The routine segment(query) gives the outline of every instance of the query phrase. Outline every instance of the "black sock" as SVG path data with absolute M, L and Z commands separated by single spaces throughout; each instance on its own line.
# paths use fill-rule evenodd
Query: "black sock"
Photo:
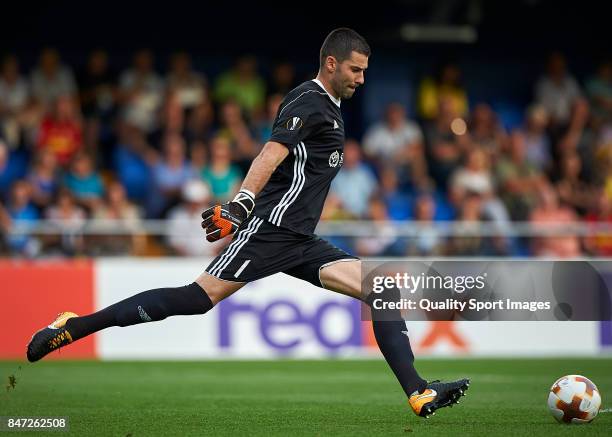
M 403 320 L 399 310 L 378 310 L 371 308 L 372 316 L 373 329 L 377 343 L 385 359 L 395 375 L 407 396 L 410 397 L 415 391 L 422 392 L 425 388 L 428 382 L 420 377 L 414 366 L 414 355 L 412 351 L 405 321 Z M 374 298 L 381 298 L 385 301 L 396 301 L 400 291 L 389 290 L 384 292 L 384 296 L 371 294 L 365 301 L 371 307 Z
M 212 308 L 213 304 L 208 295 L 196 282 L 186 286 L 173 288 L 162 288 L 145 291 L 128 298 L 87 316 L 71 318 L 66 323 L 66 328 L 74 341 L 101 330 L 113 326 L 128 326 L 141 323 L 162 320 L 169 316 L 176 315 L 187 315 L 204 314 Z
M 408 397 L 416 391 L 422 392 L 428 383 L 419 376 L 413 364 L 414 360 L 414 356 L 411 347 L 405 322 L 403 321 L 387 321 L 373 320 L 373 328 L 376 340 L 380 349 L 403 389 Z

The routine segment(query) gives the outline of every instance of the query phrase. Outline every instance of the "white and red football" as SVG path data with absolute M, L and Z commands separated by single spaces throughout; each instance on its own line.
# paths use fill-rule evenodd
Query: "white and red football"
M 561 423 L 574 424 L 582 424 L 591 422 L 597 415 L 601 406 L 601 396 L 595 384 L 586 377 L 579 375 L 568 375 L 560 378 L 552 385 L 548 398 L 548 406 L 552 415 Z

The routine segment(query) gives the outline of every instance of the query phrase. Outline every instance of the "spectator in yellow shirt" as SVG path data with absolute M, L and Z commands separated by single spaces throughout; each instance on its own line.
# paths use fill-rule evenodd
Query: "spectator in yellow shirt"
M 419 115 L 426 120 L 431 120 L 437 117 L 440 100 L 444 99 L 450 101 L 454 113 L 464 117 L 468 112 L 468 103 L 467 92 L 460 83 L 461 75 L 461 71 L 457 65 L 450 63 L 446 63 L 439 68 L 436 77 L 425 77 L 420 84 L 418 92 L 418 105 Z

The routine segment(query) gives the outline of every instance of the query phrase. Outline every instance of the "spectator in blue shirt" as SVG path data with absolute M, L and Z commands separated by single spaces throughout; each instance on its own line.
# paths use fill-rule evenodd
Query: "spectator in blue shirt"
M 191 167 L 186 157 L 185 144 L 183 138 L 179 135 L 173 134 L 167 136 L 164 141 L 164 151 L 161 159 L 156 157 L 149 157 L 149 162 L 151 166 L 154 185 L 154 189 L 149 191 L 149 195 L 148 211 L 150 216 L 154 217 L 158 217 L 166 212 L 172 207 L 177 204 L 180 199 L 181 188 L 193 175 Z
M 33 166 L 27 178 L 32 188 L 32 200 L 39 208 L 43 209 L 49 206 L 53 199 L 58 189 L 58 166 L 56 157 L 49 149 L 40 149 L 36 155 Z
M 19 180 L 12 185 L 9 202 L 6 209 L 9 223 L 4 227 L 12 228 L 17 220 L 22 225 L 34 224 L 39 218 L 39 214 L 37 208 L 31 203 L 31 187 L 25 180 Z M 37 250 L 38 245 L 35 239 L 27 233 L 12 235 L 7 237 L 7 245 L 12 253 L 25 255 L 34 255 Z
M 331 191 L 339 197 L 342 201 L 344 209 L 351 213 L 355 218 L 363 218 L 367 214 L 370 196 L 373 194 L 377 187 L 377 182 L 371 171 L 363 162 L 361 158 L 361 150 L 359 144 L 354 140 L 347 140 L 345 144 L 343 156 L 340 160 L 343 164 L 342 168 L 332 183 L 331 187 Z
M 113 168 L 117 175 L 118 179 L 125 188 L 129 199 L 144 204 L 149 194 L 151 183 L 151 169 L 148 162 L 148 156 L 153 155 L 153 149 L 148 143 L 143 132 L 135 126 L 125 123 L 119 123 L 118 128 L 119 139 L 115 149 L 113 159 Z
M 78 154 L 72 162 L 69 172 L 64 177 L 64 184 L 73 194 L 81 204 L 91 209 L 95 208 L 101 200 L 104 193 L 104 187 L 100 175 L 94 170 L 91 158 L 85 154 Z
M 26 162 L 22 155 L 15 153 L 10 153 L 5 143 L 0 138 L 0 201 L 7 198 L 10 189 L 13 183 L 24 175 L 26 168 Z
M 394 167 L 385 167 L 382 171 L 380 175 L 381 180 L 380 184 L 381 196 L 386 206 L 389 219 L 399 221 L 406 220 L 411 218 L 411 200 L 410 196 L 400 191 L 399 186 L 397 171 Z
M 201 173 L 201 177 L 208 185 L 211 188 L 212 196 L 216 201 L 222 202 L 230 200 L 239 190 L 242 179 L 242 175 L 239 168 L 232 162 L 232 153 L 230 144 L 224 137 L 218 136 L 212 140 L 210 148 L 210 161 L 209 165 L 205 166 Z

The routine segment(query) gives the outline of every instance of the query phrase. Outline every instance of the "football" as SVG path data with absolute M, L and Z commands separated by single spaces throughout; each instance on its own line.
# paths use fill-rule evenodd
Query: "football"
M 591 422 L 597 415 L 601 406 L 601 396 L 595 384 L 586 377 L 579 375 L 569 375 L 559 378 L 552 386 L 548 398 L 548 406 L 551 413 L 556 420 L 562 423 L 573 424 L 582 424 Z

